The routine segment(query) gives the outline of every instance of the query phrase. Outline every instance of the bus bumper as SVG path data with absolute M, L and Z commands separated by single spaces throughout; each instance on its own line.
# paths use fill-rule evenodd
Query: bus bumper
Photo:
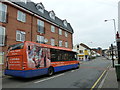
M 44 75 L 48 73 L 48 68 L 43 69 L 31 70 L 5 70 L 5 75 L 13 76 L 16 77 L 29 78 L 35 77 L 38 76 Z

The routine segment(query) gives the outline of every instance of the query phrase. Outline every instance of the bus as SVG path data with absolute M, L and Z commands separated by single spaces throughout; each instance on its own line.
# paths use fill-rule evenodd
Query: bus
M 50 76 L 57 72 L 74 68 L 79 68 L 80 64 L 78 60 L 77 59 L 77 53 L 73 51 L 72 50 L 67 48 L 59 47 L 43 44 L 38 43 L 29 41 L 25 41 L 25 42 L 17 44 L 11 45 L 9 46 L 7 56 L 6 64 L 5 75 L 13 76 L 17 77 L 28 78 L 34 77 L 47 74 Z

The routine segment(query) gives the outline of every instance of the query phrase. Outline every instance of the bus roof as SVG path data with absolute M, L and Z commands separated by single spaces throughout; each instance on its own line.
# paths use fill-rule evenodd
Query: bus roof
M 31 43 L 39 45 L 43 47 L 55 49 L 64 50 L 68 51 L 72 51 L 72 49 L 62 47 L 54 46 L 49 45 L 45 44 L 38 43 L 29 41 L 25 41 L 24 43 Z

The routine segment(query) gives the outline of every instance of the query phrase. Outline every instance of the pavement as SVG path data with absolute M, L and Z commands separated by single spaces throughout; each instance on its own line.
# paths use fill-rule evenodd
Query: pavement
M 101 82 L 98 88 L 108 88 L 120 90 L 120 81 L 117 81 L 117 77 L 115 68 L 114 68 L 111 66 L 110 66 L 104 77 Z

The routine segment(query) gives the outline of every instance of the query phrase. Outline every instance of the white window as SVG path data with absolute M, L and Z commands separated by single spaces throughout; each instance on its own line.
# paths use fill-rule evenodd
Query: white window
M 61 48 L 62 44 L 62 40 L 59 40 L 59 45 Z
M 55 28 L 52 24 L 51 27 L 51 32 L 55 32 Z
M 39 11 L 42 13 L 44 13 L 44 7 L 42 3 L 38 3 L 36 6 L 36 7 L 38 10 Z
M 62 31 L 63 30 L 59 29 L 59 35 L 62 35 Z
M 65 46 L 67 49 L 68 45 L 68 42 L 65 42 Z
M 66 31 L 65 33 L 65 37 L 68 37 L 68 33 Z
M 37 35 L 37 42 L 40 43 L 44 43 L 44 36 Z
M 7 12 L 7 5 L 6 5 L 2 3 L 0 3 L 0 22 L 6 22 Z
M 0 64 L 3 64 L 4 60 L 4 52 L 0 52 Z
M 54 11 L 50 11 L 49 14 L 50 18 L 54 19 L 55 21 L 55 15 Z
M 0 46 L 4 46 L 5 42 L 5 27 L 0 26 Z
M 37 22 L 38 28 L 38 32 L 41 33 L 45 33 L 44 28 L 44 22 L 38 19 Z
M 63 23 L 66 28 L 67 26 L 67 21 L 65 20 L 64 19 Z
M 55 39 L 52 38 L 51 41 L 51 45 L 54 46 L 55 46 Z
M 17 16 L 17 20 L 22 22 L 26 22 L 26 14 L 20 11 L 18 11 Z
M 16 41 L 23 41 L 21 42 L 25 41 L 25 35 L 26 33 L 22 31 L 17 30 L 16 33 Z

